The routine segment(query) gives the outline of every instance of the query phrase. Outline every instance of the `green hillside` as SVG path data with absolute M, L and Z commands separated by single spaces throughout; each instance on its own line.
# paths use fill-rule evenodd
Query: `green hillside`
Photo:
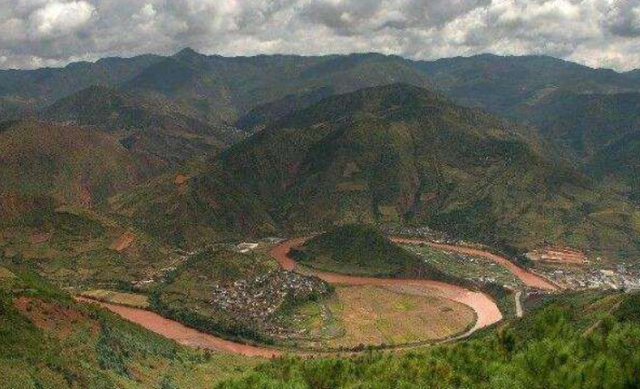
M 274 235 L 278 230 L 277 224 L 258 199 L 243 191 L 241 187 L 233 184 L 230 177 L 217 166 L 211 169 L 203 168 L 208 174 L 195 174 L 191 177 L 184 176 L 184 182 L 177 180 L 180 176 L 164 175 L 149 183 L 115 196 L 110 201 L 109 211 L 124 217 L 133 224 L 175 245 L 181 246 L 196 247 L 216 241 L 225 241 L 257 236 Z
M 357 225 L 345 225 L 331 230 L 315 237 L 306 242 L 302 247 L 294 249 L 294 255 L 302 264 L 322 270 L 355 275 L 378 276 L 397 276 L 402 277 L 417 276 L 423 276 L 427 278 L 442 278 L 443 274 L 432 268 L 427 267 L 420 258 L 392 243 L 373 226 Z
M 619 186 L 620 191 L 627 194 L 634 202 L 639 203 L 640 199 L 640 132 L 636 131 L 625 136 L 607 146 L 602 149 L 590 160 L 585 169 L 591 174 L 608 185 Z
M 76 205 L 90 208 L 102 202 L 109 196 L 119 191 L 129 189 L 156 171 L 157 167 L 129 152 L 115 139 L 109 135 L 99 131 L 80 128 L 76 126 L 52 124 L 34 121 L 25 121 L 7 125 L 0 131 L 0 226 L 11 224 L 38 224 L 48 217 L 58 205 Z
M 637 319 L 639 295 L 609 294 L 600 295 L 587 293 L 558 297 L 520 320 L 513 320 L 494 330 L 487 331 L 471 340 L 402 354 L 394 353 L 368 354 L 351 359 L 343 358 L 290 359 L 277 360 L 259 367 L 247 377 L 223 383 L 218 389 L 299 388 L 404 388 L 408 389 L 429 388 L 545 388 L 581 389 L 588 388 L 632 388 L 640 385 L 637 373 L 640 368 L 640 358 L 637 345 L 640 329 Z
M 640 130 L 640 94 L 636 93 L 601 94 L 581 94 L 562 92 L 556 92 L 539 100 L 535 104 L 522 108 L 518 113 L 522 117 L 529 120 L 540 129 L 543 136 L 561 147 L 562 152 L 566 153 L 581 162 L 587 161 L 608 146 L 618 141 L 626 135 Z
M 211 155 L 243 138 L 245 133 L 228 126 L 213 126 L 198 118 L 194 110 L 180 107 L 159 96 L 144 96 L 107 87 L 94 86 L 59 100 L 42 112 L 41 117 L 46 120 L 93 127 L 115 133 L 120 138 L 120 142 L 132 151 L 142 154 L 150 160 L 158 160 L 170 166 L 178 164 L 197 156 Z
M 0 373 L 2 377 L 2 387 L 8 389 L 73 389 L 77 388 L 106 389 L 147 389 L 184 387 L 199 388 L 211 388 L 219 380 L 235 376 L 255 362 L 240 357 L 219 355 L 184 348 L 172 342 L 97 308 L 74 302 L 70 296 L 53 287 L 30 272 L 17 267 L 10 268 L 0 267 Z
M 34 227 L 20 226 L 0 229 L 0 263 L 20 263 L 36 271 L 48 280 L 61 287 L 79 290 L 101 288 L 119 290 L 129 290 L 143 281 L 162 277 L 164 268 L 170 267 L 181 259 L 181 254 L 172 247 L 148 234 L 117 221 L 80 208 L 62 207 L 51 213 L 49 220 L 45 223 Z M 143 288 L 150 285 L 142 284 Z
M 538 144 L 528 142 L 517 128 L 484 112 L 458 106 L 438 94 L 412 86 L 397 84 L 391 86 L 371 88 L 329 98 L 285 117 L 251 138 L 228 149 L 212 162 L 208 170 L 189 182 L 188 201 L 178 195 L 157 203 L 153 213 L 140 199 L 132 201 L 135 215 L 142 219 L 179 208 L 200 216 L 191 219 L 214 234 L 228 234 L 239 223 L 228 213 L 241 208 L 243 215 L 262 215 L 259 220 L 272 220 L 274 229 L 299 231 L 324 228 L 337 223 L 404 223 L 427 224 L 460 237 L 481 241 L 494 246 L 524 250 L 549 242 L 597 250 L 601 248 L 616 252 L 635 248 L 639 243 L 638 209 L 611 191 L 602 190 L 577 170 L 547 158 Z M 210 210 L 211 201 L 231 203 L 233 207 Z M 220 192 L 243 194 L 223 199 L 217 197 Z M 167 224 L 178 226 L 186 222 L 165 220 Z M 257 227 L 253 221 L 244 216 L 239 219 Z M 187 238 L 179 229 L 172 234 L 182 234 L 179 239 Z M 223 228 L 222 220 L 234 221 Z

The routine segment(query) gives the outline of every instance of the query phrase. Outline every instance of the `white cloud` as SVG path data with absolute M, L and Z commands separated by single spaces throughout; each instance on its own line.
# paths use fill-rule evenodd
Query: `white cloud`
M 73 33 L 88 23 L 95 9 L 93 6 L 85 1 L 62 2 L 56 1 L 52 1 L 33 12 L 29 17 L 30 33 L 32 39 L 47 38 L 51 38 Z
M 95 58 L 117 55 L 133 55 L 149 52 L 169 54 L 189 45 L 202 52 L 229 55 L 249 55 L 261 53 L 284 53 L 317 54 L 374 51 L 424 59 L 489 52 L 501 54 L 546 54 L 582 62 L 594 66 L 612 66 L 620 70 L 640 67 L 640 58 L 636 54 L 640 45 L 640 2 L 634 0 L 135 0 L 0 0 L 0 57 L 0 66 L 35 67 L 44 64 L 63 64 L 78 58 Z

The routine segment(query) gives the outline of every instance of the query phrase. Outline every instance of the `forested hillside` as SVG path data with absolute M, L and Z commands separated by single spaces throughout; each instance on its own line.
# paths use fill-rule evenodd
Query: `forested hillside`
M 408 388 L 537 388 L 541 389 L 632 388 L 640 385 L 640 359 L 637 352 L 640 329 L 638 322 L 639 295 L 612 294 L 608 295 L 588 294 L 557 298 L 524 319 L 510 322 L 493 331 L 478 336 L 470 341 L 402 354 L 391 353 L 381 354 L 374 353 L 350 359 L 342 358 L 333 359 L 323 358 L 309 360 L 283 359 L 259 367 L 247 377 L 218 385 L 218 389 L 309 388 Z
M 140 200 L 149 197 L 142 192 L 118 205 L 153 230 L 163 223 L 174 227 L 169 232 L 175 236 L 175 226 L 184 226 L 181 241 L 187 244 L 197 229 L 208 232 L 210 237 L 229 235 L 229 226 L 245 223 L 245 232 L 266 232 L 270 229 L 291 230 L 320 229 L 335 223 L 425 223 L 458 236 L 484 242 L 495 246 L 528 249 L 546 242 L 555 242 L 585 248 L 618 252 L 634 248 L 638 243 L 637 209 L 613 191 L 602 190 L 578 170 L 548 158 L 538 143 L 521 136 L 521 131 L 508 123 L 484 112 L 460 107 L 438 94 L 412 86 L 398 84 L 390 86 L 373 88 L 328 98 L 283 118 L 251 138 L 232 147 L 213 160 L 207 170 L 191 179 L 180 192 L 147 204 Z M 153 222 L 158 211 L 171 217 L 171 209 L 184 209 L 173 221 Z M 199 227 L 180 221 L 186 211 L 197 216 Z M 233 219 L 229 211 L 240 208 L 245 216 Z M 223 232 L 218 220 L 233 220 Z M 220 196 L 236 192 L 243 196 Z

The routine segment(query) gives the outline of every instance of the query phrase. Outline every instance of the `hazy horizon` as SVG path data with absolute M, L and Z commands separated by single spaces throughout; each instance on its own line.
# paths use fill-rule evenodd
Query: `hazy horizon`
M 399 57 L 407 60 L 419 62 L 419 61 L 430 62 L 441 60 L 460 58 L 469 58 L 487 56 L 492 56 L 505 58 L 545 57 L 576 64 L 582 66 L 598 70 L 611 70 L 621 74 L 640 70 L 640 67 L 622 71 L 609 67 L 593 67 L 586 64 L 545 54 L 525 54 L 521 55 L 507 54 L 504 55 L 486 52 L 468 55 L 459 55 L 429 59 L 415 59 L 395 54 L 388 54 L 372 51 L 340 53 L 312 54 L 280 53 L 257 53 L 249 55 L 227 55 L 216 53 L 205 53 L 189 47 L 185 47 L 176 51 L 164 54 L 151 52 L 132 55 L 113 56 L 109 56 L 92 59 L 79 60 L 60 65 L 36 67 L 37 68 L 6 68 L 0 67 L 0 71 L 23 70 L 61 69 L 74 64 L 83 63 L 96 63 L 103 60 L 114 59 L 129 59 L 144 56 L 172 57 L 185 50 L 192 50 L 198 54 L 209 57 L 216 56 L 224 58 L 251 58 L 263 56 L 321 57 L 338 56 L 363 55 L 380 55 L 392 57 Z
M 640 3 L 634 0 L 461 0 L 435 0 L 427 2 L 416 0 L 381 1 L 343 0 L 254 0 L 248 1 L 186 0 L 182 1 L 152 0 L 133 2 L 122 0 L 16 0 L 0 5 L 0 68 L 28 69 L 63 66 L 71 62 L 92 61 L 107 57 L 129 57 L 147 53 L 166 55 L 189 46 L 202 53 L 229 56 L 247 56 L 259 54 L 276 54 L 315 55 L 372 52 L 397 55 L 416 60 L 426 60 L 491 53 L 498 55 L 546 55 L 594 67 L 625 71 L 640 68 Z

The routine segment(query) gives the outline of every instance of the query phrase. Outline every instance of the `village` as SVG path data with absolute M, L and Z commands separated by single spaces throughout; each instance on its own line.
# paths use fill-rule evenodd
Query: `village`
M 635 268 L 625 263 L 617 265 L 614 269 L 587 267 L 565 267 L 561 268 L 543 267 L 537 271 L 564 288 L 570 290 L 603 289 L 608 289 L 629 291 L 640 290 L 640 269 Z
M 534 250 L 525 254 L 521 260 L 530 262 L 532 272 L 537 273 L 567 290 L 607 289 L 631 291 L 640 289 L 640 266 L 630 262 L 623 262 L 613 265 L 604 265 L 601 257 L 590 260 L 587 255 L 577 250 L 566 247 L 553 247 L 549 246 Z M 498 268 L 495 263 L 487 262 L 471 256 L 457 254 L 449 256 L 455 263 L 447 267 L 455 269 L 466 262 L 466 269 L 477 267 L 478 262 L 487 267 L 486 271 L 475 271 L 468 275 L 469 279 L 484 282 L 499 283 L 512 288 L 514 283 L 507 280 L 499 273 L 494 272 Z M 479 246 L 476 244 L 462 241 L 428 227 L 385 227 L 384 231 L 389 235 L 395 235 L 417 237 L 437 243 L 453 244 L 467 246 Z

